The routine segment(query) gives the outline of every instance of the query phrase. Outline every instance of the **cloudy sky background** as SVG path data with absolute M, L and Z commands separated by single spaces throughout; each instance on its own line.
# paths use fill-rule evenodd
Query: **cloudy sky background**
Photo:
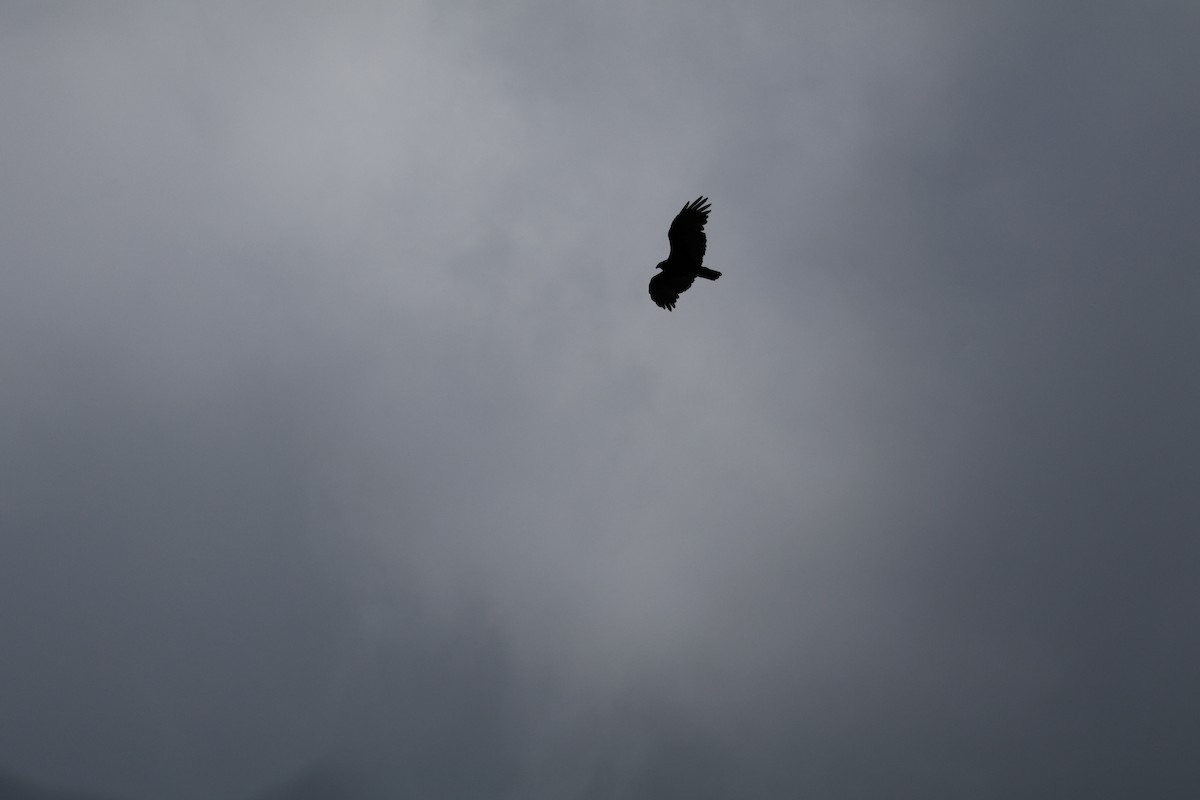
M 1200 422 L 1200 157 L 1200 8 L 1193 3 L 901 2 L 581 3 L 512 0 L 504 3 L 3 4 L 0 15 L 0 769 L 39 782 L 136 798 L 249 798 L 300 775 L 313 796 L 547 798 L 1196 797 L 1200 740 Z M 726 276 L 691 289 L 669 315 L 645 294 L 673 213 L 700 193 L 712 198 L 708 263 Z

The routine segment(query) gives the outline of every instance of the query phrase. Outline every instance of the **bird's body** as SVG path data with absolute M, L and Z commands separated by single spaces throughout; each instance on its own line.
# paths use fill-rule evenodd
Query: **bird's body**
M 670 252 L 668 258 L 656 265 L 661 272 L 650 279 L 649 292 L 652 299 L 661 308 L 673 310 L 680 294 L 689 288 L 697 277 L 715 281 L 723 273 L 701 266 L 706 249 L 706 236 L 704 229 L 711 206 L 706 198 L 702 196 L 685 205 L 673 221 L 669 229 Z

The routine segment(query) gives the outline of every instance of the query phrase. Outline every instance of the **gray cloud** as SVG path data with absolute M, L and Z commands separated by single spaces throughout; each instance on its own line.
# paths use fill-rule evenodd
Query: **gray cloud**
M 354 796 L 677 797 L 1191 795 L 1198 697 L 1193 685 L 1198 442 L 1196 162 L 1190 153 L 1200 118 L 1187 91 L 1197 14 L 1181 2 L 1080 11 L 1016 1 L 976 10 L 929 2 L 609 8 L 533 3 L 344 7 L 50 9 L 16 4 L 0 13 L 0 242 L 0 528 L 0 766 L 31 779 L 133 797 Z M 665 315 L 645 295 L 672 213 L 700 192 L 713 197 L 709 261 L 726 274 Z

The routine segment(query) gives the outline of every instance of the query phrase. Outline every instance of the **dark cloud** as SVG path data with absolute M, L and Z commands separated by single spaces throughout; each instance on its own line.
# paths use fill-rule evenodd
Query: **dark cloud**
M 1182 2 L 1079 10 L 1017 1 L 971 11 L 940 3 L 754 4 L 731 7 L 580 8 L 548 3 L 212 12 L 181 7 L 67 12 L 17 4 L 0 13 L 0 242 L 0 527 L 0 765 L 36 781 L 132 797 L 651 797 L 1192 795 L 1199 698 L 1194 688 L 1198 442 L 1196 160 L 1190 156 L 1200 117 L 1187 91 L 1198 15 Z M 680 203 L 701 193 L 713 197 L 709 259 L 726 277 L 669 316 L 650 304 L 645 287 Z

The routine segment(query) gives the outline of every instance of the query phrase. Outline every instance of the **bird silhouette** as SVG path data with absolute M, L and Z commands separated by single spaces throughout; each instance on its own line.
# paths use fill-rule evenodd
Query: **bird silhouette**
M 668 232 L 670 250 L 668 258 L 657 265 L 660 272 L 651 278 L 649 285 L 650 298 L 661 308 L 673 310 L 680 294 L 690 288 L 697 277 L 716 281 L 723 273 L 701 266 L 705 254 L 707 238 L 704 229 L 711 206 L 706 197 L 702 196 L 685 205 L 672 222 Z

